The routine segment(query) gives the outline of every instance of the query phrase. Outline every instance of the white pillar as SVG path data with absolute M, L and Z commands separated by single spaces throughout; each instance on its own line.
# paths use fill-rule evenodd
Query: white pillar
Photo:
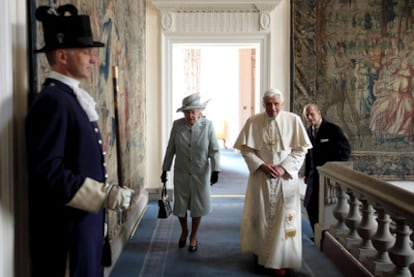
M 8 149 L 12 152 L 13 160 L 8 163 L 13 165 L 13 172 L 14 176 L 11 183 L 14 191 L 13 199 L 14 203 L 14 209 L 13 213 L 14 223 L 14 275 L 16 277 L 25 277 L 30 275 L 28 240 L 28 209 L 26 171 L 26 164 L 24 122 L 27 111 L 27 106 L 29 91 L 29 53 L 32 53 L 28 41 L 28 33 L 30 29 L 30 24 L 27 16 L 29 1 L 23 0 L 16 0 L 12 1 L 7 1 L 9 6 L 8 20 L 10 29 L 7 31 L 12 34 L 11 49 L 11 65 L 8 64 L 10 75 L 8 80 L 12 82 L 13 108 L 13 138 Z
M 1 172 L 0 177 L 0 267 L 0 276 L 14 276 L 14 212 L 13 189 L 14 177 L 13 167 L 14 163 L 13 156 L 13 97 L 12 74 L 12 27 L 10 17 L 10 6 L 11 1 L 0 1 L 0 32 L 2 35 L 2 41 L 0 44 L 0 134 L 0 168 Z

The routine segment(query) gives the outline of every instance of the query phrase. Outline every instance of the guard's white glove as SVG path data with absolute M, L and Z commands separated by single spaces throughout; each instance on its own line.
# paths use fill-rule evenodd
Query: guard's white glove
M 126 187 L 121 187 L 117 185 L 108 185 L 106 189 L 107 193 L 105 203 L 105 207 L 112 210 L 125 210 L 129 208 L 131 204 L 132 196 L 134 192 L 135 191 L 131 189 Z

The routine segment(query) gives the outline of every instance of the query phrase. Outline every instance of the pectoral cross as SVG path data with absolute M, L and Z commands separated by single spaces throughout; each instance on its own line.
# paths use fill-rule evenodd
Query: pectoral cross
M 267 144 L 269 148 L 270 149 L 274 150 L 276 145 L 276 140 L 273 139 L 273 140 L 268 141 Z
M 277 142 L 278 144 L 279 137 L 277 133 L 277 129 L 276 122 L 273 120 L 272 119 L 269 123 L 267 133 L 267 137 L 266 141 L 268 148 L 272 150 L 273 151 L 275 151 L 276 147 Z

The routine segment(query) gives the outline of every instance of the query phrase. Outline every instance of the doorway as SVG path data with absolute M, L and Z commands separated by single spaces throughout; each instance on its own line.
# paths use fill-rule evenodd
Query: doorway
M 213 43 L 209 44 L 191 43 L 177 43 L 172 45 L 172 60 L 171 81 L 172 87 L 171 116 L 173 120 L 182 117 L 180 113 L 175 112 L 177 108 L 181 106 L 182 99 L 192 93 L 200 92 L 203 102 L 207 103 L 206 108 L 203 112 L 203 116 L 205 116 L 213 122 L 219 142 L 222 148 L 232 148 L 235 140 L 246 119 L 257 111 L 256 95 L 259 90 L 259 82 L 255 81 L 260 79 L 260 66 L 257 56 L 260 52 L 260 45 L 256 43 L 243 44 L 237 43 Z

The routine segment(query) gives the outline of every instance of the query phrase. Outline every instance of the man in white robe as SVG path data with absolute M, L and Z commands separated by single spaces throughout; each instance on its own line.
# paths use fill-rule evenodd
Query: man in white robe
M 300 117 L 293 113 L 282 111 L 284 99 L 283 95 L 279 90 L 270 89 L 263 95 L 263 104 L 266 112 L 252 116 L 247 120 L 236 141 L 234 147 L 240 150 L 244 158 L 250 172 L 248 181 L 242 218 L 240 243 L 241 251 L 253 253 L 256 259 L 256 265 L 262 268 L 274 269 L 275 274 L 282 276 L 286 274 L 285 268 L 297 269 L 301 267 L 302 257 L 301 218 L 301 205 L 298 173 L 302 165 L 308 149 L 312 146 Z

